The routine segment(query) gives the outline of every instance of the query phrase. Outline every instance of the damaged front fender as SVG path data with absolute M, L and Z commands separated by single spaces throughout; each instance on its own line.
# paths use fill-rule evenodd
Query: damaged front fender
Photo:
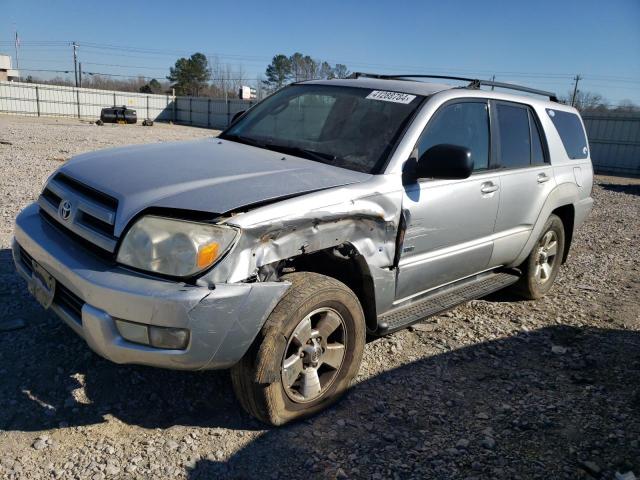
M 259 269 L 283 260 L 345 244 L 353 245 L 370 267 L 391 268 L 394 261 L 402 196 L 399 190 L 371 192 L 372 185 L 365 184 L 335 189 L 288 200 L 229 218 L 225 221 L 240 228 L 242 233 L 238 242 L 227 258 L 214 268 L 206 281 L 220 281 L 237 282 L 252 278 L 259 278 Z

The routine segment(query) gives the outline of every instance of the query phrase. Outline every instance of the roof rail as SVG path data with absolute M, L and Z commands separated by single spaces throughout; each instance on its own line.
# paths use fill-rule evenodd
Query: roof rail
M 547 97 L 554 102 L 558 102 L 558 98 L 555 93 L 523 86 L 507 83 L 463 77 L 443 75 L 410 74 L 404 75 L 389 75 L 358 72 L 354 72 L 350 78 L 371 78 L 392 80 L 393 79 L 407 79 L 418 78 L 441 79 L 455 80 L 469 82 L 466 88 L 478 89 L 482 86 L 488 86 L 520 91 Z

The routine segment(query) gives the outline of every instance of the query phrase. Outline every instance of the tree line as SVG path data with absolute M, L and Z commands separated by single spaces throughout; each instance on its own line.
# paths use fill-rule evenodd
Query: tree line
M 316 79 L 347 78 L 350 74 L 346 65 L 340 64 L 331 65 L 326 61 L 317 60 L 308 55 L 298 52 L 288 56 L 281 54 L 275 55 L 265 71 L 265 75 L 252 80 L 246 74 L 242 66 L 234 66 L 222 63 L 215 57 L 207 57 L 204 53 L 197 52 L 188 57 L 183 57 L 176 60 L 165 79 L 147 78 L 141 76 L 121 78 L 115 76 L 85 72 L 82 76 L 82 87 L 88 88 L 154 94 L 175 94 L 179 96 L 200 96 L 218 98 L 236 98 L 242 85 L 254 85 L 258 91 L 272 92 L 290 83 L 307 80 Z M 71 79 L 59 76 L 46 80 L 30 75 L 24 79 L 29 83 L 38 83 L 67 86 L 75 86 Z
M 167 78 L 178 95 L 192 95 L 199 96 L 211 86 L 210 80 L 214 79 L 213 83 L 222 81 L 226 82 L 217 89 L 223 91 L 238 90 L 243 81 L 243 76 L 242 72 L 221 69 L 217 62 L 212 66 L 208 58 L 203 53 L 195 53 L 189 58 L 181 58 L 177 60 L 174 66 L 170 68 L 170 73 Z M 326 61 L 317 60 L 298 51 L 289 56 L 282 54 L 275 55 L 265 71 L 265 79 L 259 83 L 270 93 L 290 83 L 315 79 L 347 78 L 350 74 L 346 65 L 342 64 L 331 65 Z
M 290 83 L 308 80 L 317 79 L 347 78 L 350 74 L 348 68 L 343 64 L 337 64 L 332 66 L 327 62 L 314 59 L 307 55 L 303 55 L 300 51 L 288 56 L 281 54 L 275 55 L 265 71 L 266 80 L 263 80 L 263 84 L 267 90 L 272 91 L 276 90 Z
M 640 112 L 640 106 L 628 99 L 624 99 L 620 101 L 615 105 L 608 102 L 601 94 L 594 92 L 578 90 L 574 100 L 573 95 L 573 91 L 568 91 L 566 95 L 558 99 L 562 102 L 569 105 L 573 102 L 575 108 L 582 112 Z
M 332 65 L 327 61 L 315 59 L 298 51 L 290 55 L 280 54 L 275 55 L 267 66 L 264 75 L 252 81 L 248 78 L 241 66 L 233 66 L 221 63 L 216 57 L 207 57 L 204 53 L 197 52 L 189 57 L 179 58 L 170 69 L 166 79 L 149 79 L 142 77 L 119 78 L 97 74 L 85 74 L 82 78 L 82 86 L 88 88 L 157 94 L 175 94 L 181 96 L 200 96 L 216 98 L 236 98 L 241 85 L 254 85 L 258 91 L 258 98 L 262 97 L 261 90 L 271 93 L 291 83 L 315 79 L 347 78 L 352 74 L 345 64 Z M 578 90 L 574 100 L 574 106 L 581 111 L 640 112 L 640 106 L 629 100 L 623 100 L 612 106 L 600 93 Z M 26 82 L 73 86 L 72 82 L 67 78 L 58 77 L 48 80 L 41 80 L 30 75 L 26 78 Z M 563 103 L 571 104 L 574 91 L 570 91 L 559 100 Z

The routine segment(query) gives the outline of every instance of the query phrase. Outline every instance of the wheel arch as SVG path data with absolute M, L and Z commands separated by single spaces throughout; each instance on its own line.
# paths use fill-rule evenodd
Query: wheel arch
M 280 263 L 280 271 L 312 272 L 322 274 L 335 279 L 345 284 L 356 294 L 363 310 L 367 329 L 373 331 L 377 326 L 376 290 L 375 281 L 365 257 L 350 243 L 345 243 L 340 245 L 289 258 Z
M 575 223 L 575 209 L 574 204 L 580 200 L 580 193 L 576 184 L 567 182 L 558 185 L 551 191 L 541 209 L 537 219 L 533 226 L 529 238 L 517 258 L 511 265 L 516 266 L 523 263 L 531 251 L 542 232 L 544 226 L 550 215 L 555 214 L 559 216 L 563 222 L 565 229 L 565 244 L 565 248 L 563 252 L 563 263 L 566 261 L 573 236 L 573 231 Z
M 573 204 L 568 204 L 555 208 L 552 213 L 559 217 L 563 224 L 565 236 L 564 251 L 563 249 L 562 264 L 566 263 L 568 256 L 573 237 L 575 216 L 575 208 Z

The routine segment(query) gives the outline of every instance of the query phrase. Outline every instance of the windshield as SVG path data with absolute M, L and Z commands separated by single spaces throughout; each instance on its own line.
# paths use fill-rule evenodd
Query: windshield
M 323 85 L 294 85 L 280 91 L 260 103 L 221 134 L 220 138 L 265 148 L 365 173 L 378 173 L 385 164 L 401 133 L 424 98 L 416 95 L 359 88 Z

